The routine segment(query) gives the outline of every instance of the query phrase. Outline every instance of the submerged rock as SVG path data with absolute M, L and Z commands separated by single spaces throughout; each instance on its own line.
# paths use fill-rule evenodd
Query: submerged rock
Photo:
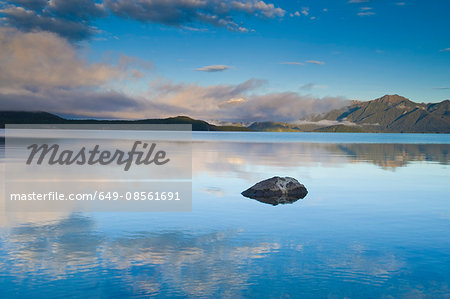
M 308 192 L 304 185 L 300 184 L 296 179 L 289 177 L 275 177 L 262 181 L 258 183 L 246 190 L 241 193 L 244 196 L 250 198 L 255 199 L 261 202 L 270 204 L 275 205 L 281 204 L 292 203 L 296 201 L 305 197 Z

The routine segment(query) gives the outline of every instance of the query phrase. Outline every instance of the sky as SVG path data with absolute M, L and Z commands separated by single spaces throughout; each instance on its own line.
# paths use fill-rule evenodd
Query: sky
M 294 121 L 311 114 L 321 113 L 348 105 L 351 100 L 372 100 L 387 94 L 399 94 L 417 102 L 435 102 L 450 99 L 450 1 L 388 0 L 314 0 L 295 1 L 199 0 L 106 0 L 102 1 L 80 0 L 22 0 L 0 2 L 0 110 L 40 110 L 66 115 L 108 118 L 144 118 L 183 115 L 209 120 L 240 121 Z

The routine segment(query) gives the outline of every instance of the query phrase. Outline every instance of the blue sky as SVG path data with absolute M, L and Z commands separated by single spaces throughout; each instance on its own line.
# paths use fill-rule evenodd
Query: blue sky
M 223 107 L 240 105 L 248 102 L 265 104 L 245 108 L 250 114 L 241 114 L 239 118 L 261 119 L 278 116 L 274 113 L 267 113 L 280 98 L 291 97 L 284 105 L 296 104 L 306 98 L 305 106 L 315 105 L 297 116 L 336 106 L 336 100 L 371 100 L 386 94 L 399 94 L 418 102 L 435 102 L 450 98 L 450 1 L 388 0 L 259 1 L 147 0 L 130 1 L 118 0 L 97 1 L 79 0 L 57 1 L 23 0 L 1 3 L 2 27 L 14 30 L 17 39 L 24 39 L 23 34 L 51 33 L 56 38 L 66 41 L 76 55 L 72 64 L 78 63 L 85 69 L 97 64 L 116 71 L 115 75 L 103 79 L 95 88 L 86 83 L 70 86 L 74 91 L 96 96 L 112 92 L 147 105 L 145 109 L 159 111 L 163 114 L 180 113 L 198 117 L 230 119 L 237 110 L 224 111 Z M 134 117 L 130 109 L 128 113 L 104 112 L 104 116 Z M 298 117 L 279 108 L 280 119 L 289 120 Z M 49 86 L 53 96 L 56 90 L 67 89 L 67 83 Z M 129 77 L 120 76 L 116 72 L 131 73 Z M 76 113 L 87 114 L 84 107 Z M 198 93 L 200 103 L 192 99 Z M 206 111 L 198 111 L 204 102 Z M 313 101 L 323 101 L 319 106 Z M 15 102 L 8 97 L 8 103 Z M 105 99 L 100 103 L 109 104 Z M 21 64 L 24 69 L 29 66 Z M 153 116 L 149 113 L 142 116 Z

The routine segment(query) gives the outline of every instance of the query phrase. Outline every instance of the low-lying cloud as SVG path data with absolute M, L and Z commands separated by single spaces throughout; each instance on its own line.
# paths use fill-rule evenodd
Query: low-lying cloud
M 153 83 L 145 97 L 148 101 L 154 104 L 164 104 L 166 109 L 170 107 L 171 114 L 166 116 L 186 114 L 192 117 L 209 120 L 238 121 L 294 121 L 311 114 L 316 114 L 343 107 L 349 103 L 346 99 L 338 97 L 329 97 L 319 98 L 294 92 L 277 92 L 262 94 L 258 92 L 267 82 L 263 80 L 251 79 L 239 84 L 227 84 L 204 86 L 193 84 L 178 84 L 168 81 L 161 80 Z
M 314 121 L 300 120 L 298 121 L 292 122 L 292 124 L 303 125 L 316 125 L 320 127 L 325 127 L 337 125 L 354 126 L 361 126 L 351 121 L 344 121 L 326 120 Z
M 135 118 L 141 109 L 152 109 L 151 105 L 136 98 L 128 96 L 120 92 L 115 91 L 105 92 L 93 91 L 77 89 L 63 90 L 65 89 L 55 89 L 51 90 L 41 90 L 36 92 L 32 92 L 17 94 L 0 93 L 0 110 L 37 111 L 42 111 L 59 114 L 74 115 L 91 117 L 122 118 Z
M 67 90 L 61 89 L 45 90 L 16 94 L 10 94 L 0 93 L 0 110 L 38 110 L 56 113 L 95 117 L 128 119 L 159 118 L 180 115 L 187 115 L 194 118 L 209 120 L 238 121 L 295 121 L 308 115 L 322 113 L 345 106 L 349 103 L 346 99 L 337 97 L 328 97 L 320 98 L 299 94 L 295 92 L 283 92 L 263 94 L 254 93 L 265 81 L 252 79 L 239 84 L 202 86 L 194 84 L 179 84 L 163 81 L 153 82 L 150 87 L 148 93 L 132 97 L 117 91 L 106 92 L 102 91 L 88 91 L 81 89 L 73 89 Z

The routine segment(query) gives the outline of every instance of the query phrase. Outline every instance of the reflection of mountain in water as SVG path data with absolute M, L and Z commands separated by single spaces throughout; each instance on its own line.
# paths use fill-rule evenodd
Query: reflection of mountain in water
M 205 172 L 213 174 L 224 173 L 233 173 L 242 178 L 249 178 L 258 167 L 270 168 L 272 173 L 280 168 L 282 170 L 298 167 L 305 167 L 321 165 L 328 167 L 338 166 L 352 162 L 360 162 L 371 163 L 385 169 L 393 169 L 406 166 L 410 162 L 419 161 L 434 162 L 447 165 L 449 161 L 450 144 L 394 144 L 384 143 L 380 144 L 358 143 L 351 144 L 327 143 L 256 143 L 234 142 L 194 142 L 192 147 L 193 153 L 193 174 Z
M 392 169 L 405 166 L 410 162 L 419 161 L 434 162 L 445 165 L 449 163 L 450 144 L 419 144 L 407 143 L 403 144 L 383 143 L 322 143 L 300 142 L 274 142 L 260 143 L 256 142 L 202 141 L 194 141 L 192 145 L 193 161 L 193 171 L 211 170 L 215 172 L 242 172 L 242 165 L 260 165 L 277 167 L 306 166 L 319 163 L 328 166 L 337 165 L 349 162 L 368 162 L 386 169 Z M 4 153 L 5 140 L 4 136 L 0 136 L 0 160 L 4 158 Z
M 379 166 L 385 169 L 393 169 L 405 166 L 410 162 L 417 161 L 436 162 L 447 166 L 449 162 L 449 158 L 450 144 L 349 144 L 333 145 L 328 145 L 329 150 L 333 152 L 343 152 L 348 157 L 354 161 L 358 162 L 360 161 L 369 162 Z

